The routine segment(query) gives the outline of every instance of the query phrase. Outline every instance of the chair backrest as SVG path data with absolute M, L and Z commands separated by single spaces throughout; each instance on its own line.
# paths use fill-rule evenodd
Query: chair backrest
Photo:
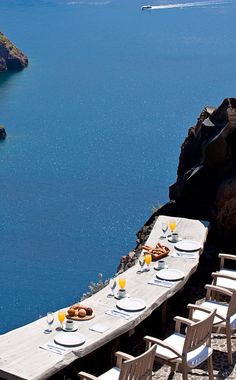
M 186 336 L 184 345 L 183 350 L 183 356 L 186 356 L 188 352 L 190 352 L 196 349 L 202 345 L 205 344 L 209 346 L 210 346 L 211 340 L 211 334 L 213 325 L 213 321 L 216 313 L 216 310 L 212 310 L 211 312 L 206 310 L 207 316 L 203 319 L 187 327 L 186 332 Z
M 236 308 L 236 290 L 223 288 L 212 285 L 206 285 L 205 287 L 207 288 L 206 299 L 219 302 L 219 294 L 225 298 L 225 301 L 227 297 L 228 307 L 226 317 L 227 321 L 235 312 Z
M 135 358 L 130 360 L 126 360 L 126 361 L 122 363 L 119 379 L 120 380 L 151 380 L 152 378 L 152 373 L 154 360 L 156 351 L 157 345 L 155 344 L 145 352 L 139 356 Z

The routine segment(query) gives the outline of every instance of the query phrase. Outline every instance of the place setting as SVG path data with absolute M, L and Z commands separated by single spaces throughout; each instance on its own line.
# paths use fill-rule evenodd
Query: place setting
M 114 299 L 115 297 L 116 301 L 117 299 L 116 306 L 106 311 L 106 314 L 114 316 L 119 318 L 128 319 L 132 318 L 134 312 L 139 312 L 146 308 L 146 304 L 142 299 L 130 297 L 127 292 L 126 289 L 126 278 L 122 275 L 118 278 L 119 290 L 115 293 L 113 288 Z M 151 259 L 149 259 L 147 265 L 149 266 Z M 113 282 L 111 282 L 110 286 L 113 287 Z
M 63 355 L 69 352 L 75 347 L 83 345 L 85 342 L 85 338 L 82 334 L 75 332 L 77 333 L 71 332 L 73 331 L 67 332 L 63 331 L 55 336 L 54 339 L 42 345 L 39 347 L 53 352 L 58 354 Z
M 83 335 L 79 333 L 75 333 L 78 329 L 78 327 L 73 320 L 67 319 L 66 321 L 66 314 L 63 310 L 59 310 L 57 315 L 60 326 L 55 327 L 55 331 L 59 331 L 61 332 L 48 342 L 39 346 L 41 348 L 53 352 L 57 354 L 63 355 L 71 351 L 73 347 L 82 345 L 86 341 Z M 54 320 L 54 312 L 48 312 L 46 317 L 47 327 L 43 332 L 46 334 L 50 334 L 53 332 L 52 327 Z
M 156 275 L 147 283 L 149 284 L 169 288 L 175 285 L 178 281 L 182 280 L 185 276 L 184 272 L 180 270 L 176 269 L 170 269 L 164 265 L 166 264 L 162 262 L 161 267 L 162 269 L 154 268 L 158 270 L 157 271 Z
M 171 256 L 174 257 L 180 257 L 188 259 L 195 259 L 199 257 L 199 253 L 203 246 L 202 244 L 196 241 L 189 239 L 183 239 L 182 241 L 176 242 L 174 246 L 175 250 L 173 251 Z

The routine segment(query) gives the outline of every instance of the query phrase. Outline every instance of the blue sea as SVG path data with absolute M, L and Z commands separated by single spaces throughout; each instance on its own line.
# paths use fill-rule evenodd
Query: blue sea
M 152 4 L 160 7 L 150 11 L 141 11 L 142 0 L 96 0 L 60 1 L 0 0 L 1 30 L 29 56 L 29 67 L 18 73 L 0 73 L 0 123 L 5 125 L 9 137 L 0 144 L 0 251 L 1 273 L 0 304 L 0 333 L 16 328 L 52 311 L 65 307 L 77 301 L 88 288 L 90 281 L 97 281 L 100 272 L 106 280 L 115 273 L 121 257 L 136 246 L 136 233 L 151 215 L 153 208 L 165 203 L 168 199 L 168 186 L 175 181 L 181 144 L 204 106 L 220 104 L 225 97 L 236 97 L 236 80 L 235 73 L 236 51 L 235 1 L 160 1 L 154 0 Z

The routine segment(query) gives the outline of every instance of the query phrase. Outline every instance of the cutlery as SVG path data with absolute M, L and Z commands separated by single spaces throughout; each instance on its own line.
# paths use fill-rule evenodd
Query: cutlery
M 162 284 L 168 286 L 172 286 L 173 284 L 174 283 L 166 280 L 160 280 L 154 279 L 154 282 L 157 284 Z
M 68 350 L 65 348 L 56 346 L 51 344 L 47 344 L 48 347 L 59 351 L 61 352 L 65 352 Z
M 129 314 L 124 312 L 124 313 L 121 311 L 113 309 L 112 311 L 111 309 L 111 312 L 114 316 L 115 315 L 126 318 L 130 318 L 132 316 Z
M 61 354 L 65 353 L 65 352 L 55 347 L 49 346 L 47 346 L 48 350 L 56 353 Z
M 130 314 L 125 312 L 123 312 L 119 310 L 114 309 L 113 308 L 112 313 L 124 316 L 125 317 L 130 317 Z

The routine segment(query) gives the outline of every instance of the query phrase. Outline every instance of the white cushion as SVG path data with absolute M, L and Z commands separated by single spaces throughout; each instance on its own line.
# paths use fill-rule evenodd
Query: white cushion
M 232 330 L 235 330 L 236 328 L 236 314 L 234 314 L 234 315 L 230 317 L 230 325 Z
M 224 278 L 219 278 L 221 277 L 216 278 L 216 285 L 219 286 L 229 289 L 236 289 L 236 271 L 231 270 L 227 270 L 223 269 L 218 272 L 223 275 L 227 275 L 231 276 L 235 278 L 235 280 L 228 279 Z
M 236 272 L 235 270 L 227 269 L 220 269 L 219 273 L 220 272 L 222 274 L 231 276 L 236 278 Z
M 197 366 L 207 359 L 212 353 L 212 349 L 204 345 L 203 345 L 198 348 L 197 349 L 192 351 L 187 354 L 187 363 L 189 367 L 193 368 Z M 170 345 L 182 354 L 185 339 L 185 335 L 183 335 L 179 333 L 175 333 L 170 336 L 164 340 L 164 342 Z M 163 346 L 157 345 L 156 355 L 159 357 L 163 359 L 169 360 L 175 358 L 176 356 L 173 352 L 168 349 L 161 347 Z M 180 359 L 176 359 L 177 363 L 178 362 L 182 361 Z
M 201 304 L 202 307 L 205 307 L 212 310 L 216 309 L 218 314 L 222 315 L 223 318 L 226 318 L 228 307 L 228 305 L 226 304 L 222 304 L 221 302 L 213 301 L 206 301 Z M 201 320 L 206 317 L 204 316 L 206 315 L 204 312 L 197 310 L 196 309 L 193 313 L 193 320 Z M 230 321 L 231 329 L 236 329 L 236 314 L 234 314 L 234 315 L 230 317 Z M 216 324 L 221 323 L 221 320 L 216 316 L 213 323 Z M 222 323 L 223 325 L 224 323 L 224 322 Z
M 117 367 L 113 367 L 113 368 L 106 372 L 100 376 L 99 377 L 100 380 L 118 380 L 119 378 L 120 373 L 120 369 Z

